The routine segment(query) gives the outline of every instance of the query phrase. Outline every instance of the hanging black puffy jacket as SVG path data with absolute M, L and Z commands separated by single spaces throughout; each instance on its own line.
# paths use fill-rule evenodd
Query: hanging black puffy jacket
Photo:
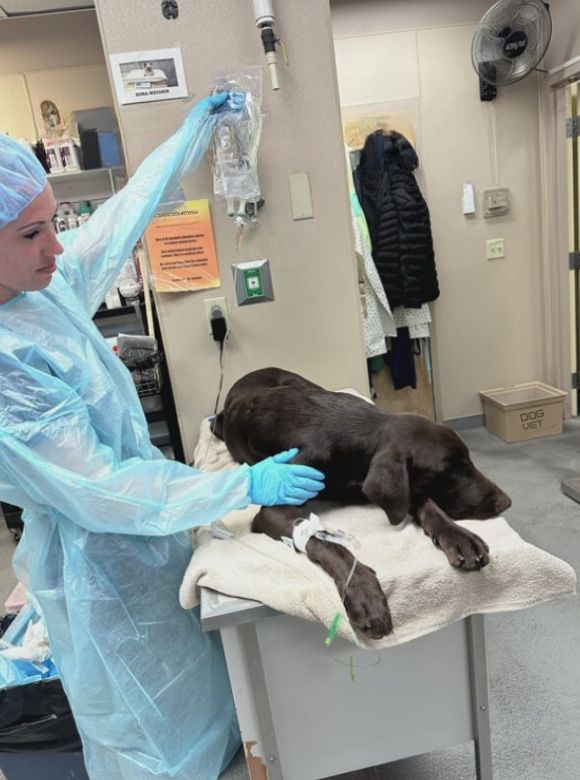
M 367 221 L 372 244 L 373 257 L 391 307 L 419 308 L 424 303 L 435 300 L 439 295 L 429 212 L 413 173 L 418 164 L 418 158 L 411 144 L 400 133 L 376 131 L 367 137 L 355 175 L 360 202 Z

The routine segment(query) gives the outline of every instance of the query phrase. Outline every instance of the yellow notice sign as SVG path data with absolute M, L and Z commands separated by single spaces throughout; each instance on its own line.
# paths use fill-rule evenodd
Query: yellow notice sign
M 151 271 L 155 287 L 158 292 L 179 292 L 215 288 L 221 285 L 215 247 L 208 199 L 187 201 L 175 209 L 156 216 L 146 230 L 145 235 L 151 266 Z

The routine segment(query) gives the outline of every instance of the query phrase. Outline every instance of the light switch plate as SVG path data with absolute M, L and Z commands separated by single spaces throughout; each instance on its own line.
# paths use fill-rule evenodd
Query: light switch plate
M 306 172 L 302 173 L 289 174 L 289 183 L 293 218 L 295 221 L 313 218 L 313 209 L 309 176 Z

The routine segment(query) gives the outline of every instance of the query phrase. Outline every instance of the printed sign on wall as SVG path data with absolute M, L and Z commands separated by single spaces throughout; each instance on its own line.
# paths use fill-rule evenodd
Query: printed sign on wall
M 109 57 L 115 89 L 119 103 L 124 104 L 159 101 L 187 97 L 187 87 L 180 48 L 139 51 L 111 54 Z
M 155 287 L 158 292 L 178 292 L 208 289 L 221 286 L 208 199 L 187 201 L 173 210 L 156 216 L 147 229 L 145 235 L 151 266 L 151 271 Z

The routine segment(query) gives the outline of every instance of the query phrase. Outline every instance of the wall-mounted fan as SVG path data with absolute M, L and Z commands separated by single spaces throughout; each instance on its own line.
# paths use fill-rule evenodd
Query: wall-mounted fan
M 480 78 L 480 95 L 482 100 L 495 99 L 497 86 L 510 85 L 522 79 L 538 66 L 547 50 L 552 35 L 552 22 L 548 4 L 540 0 L 498 0 L 482 18 L 474 35 L 472 43 L 472 60 L 474 67 Z

